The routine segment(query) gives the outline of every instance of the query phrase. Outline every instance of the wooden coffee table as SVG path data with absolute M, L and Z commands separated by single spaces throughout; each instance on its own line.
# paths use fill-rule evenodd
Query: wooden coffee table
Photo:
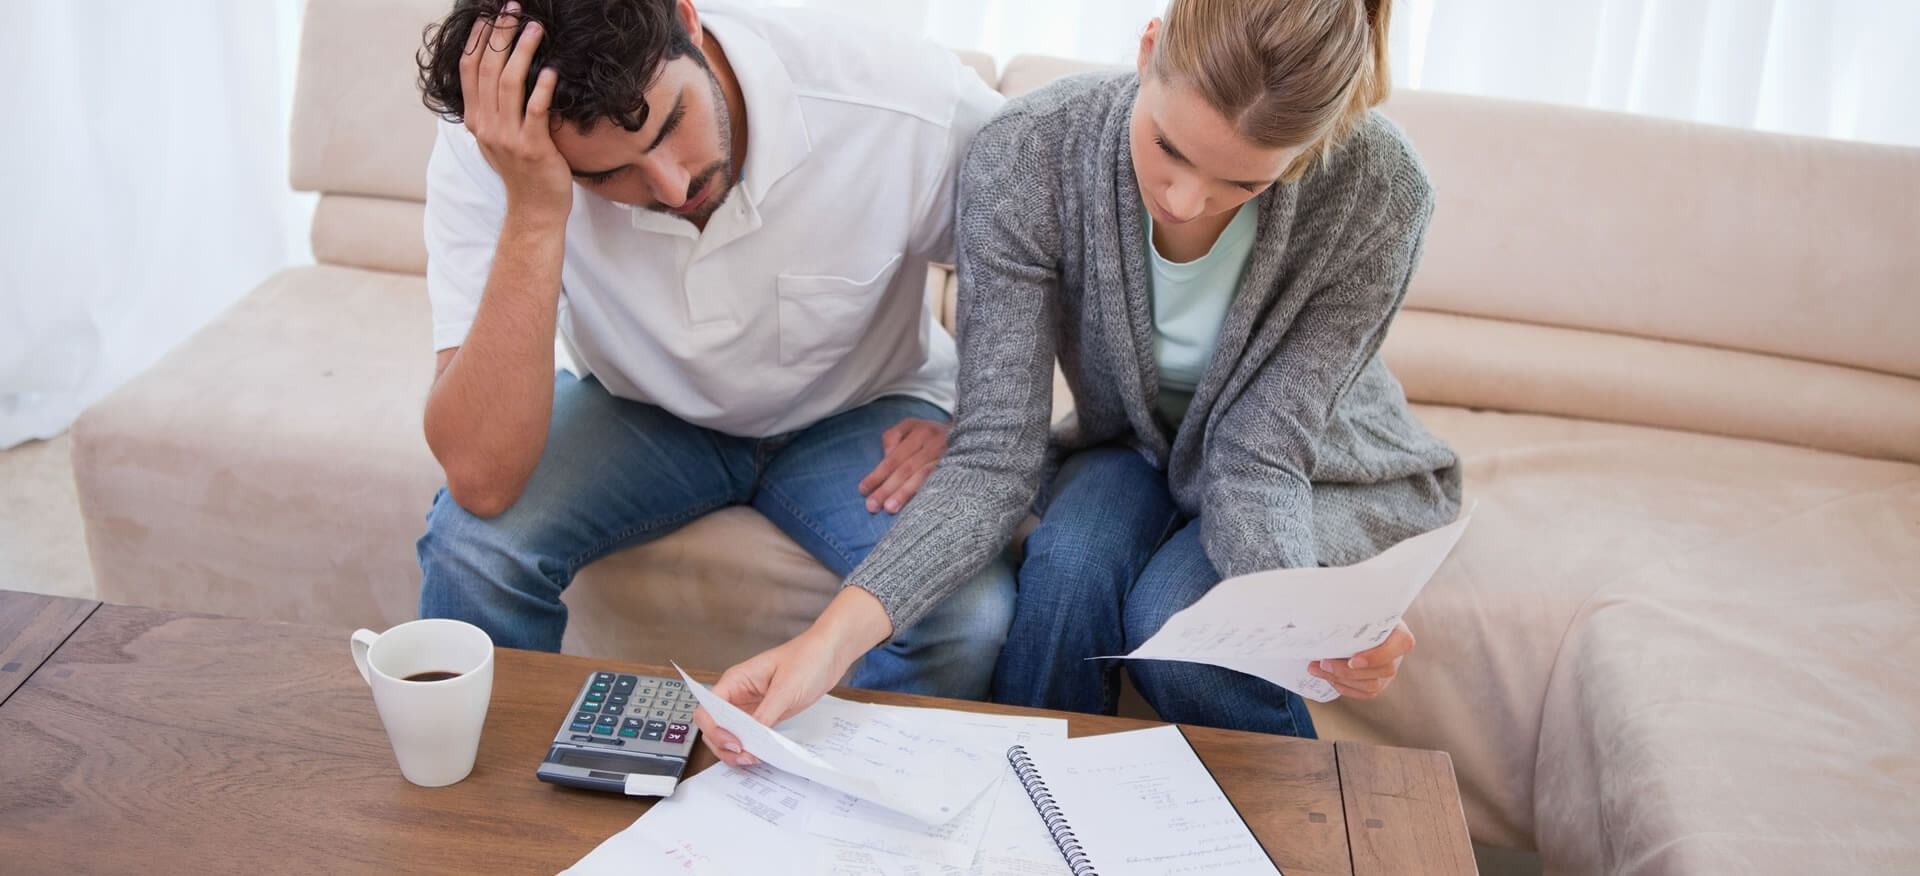
M 648 801 L 559 788 L 533 776 L 585 673 L 597 667 L 659 674 L 660 668 L 509 649 L 498 651 L 493 697 L 474 772 L 461 783 L 442 789 L 417 788 L 401 778 L 369 695 L 349 656 L 346 630 L 197 615 L 0 591 L 0 871 L 24 873 L 363 872 L 553 873 L 570 865 L 647 810 Z M 1473 873 L 1475 867 L 1450 759 L 1440 752 L 1333 743 L 1188 727 L 1186 734 L 1277 863 L 1289 874 Z M 864 701 L 1066 717 L 1074 737 L 1150 726 L 1147 722 L 843 689 L 836 694 Z M 690 770 L 715 763 L 702 749 Z

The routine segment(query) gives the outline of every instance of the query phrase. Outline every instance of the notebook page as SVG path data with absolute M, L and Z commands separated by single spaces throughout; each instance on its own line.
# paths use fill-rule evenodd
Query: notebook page
M 1098 876 L 1169 876 L 1179 874 L 1274 874 L 1278 871 L 1177 727 L 1169 726 L 1074 739 L 1028 743 L 1027 755 Z

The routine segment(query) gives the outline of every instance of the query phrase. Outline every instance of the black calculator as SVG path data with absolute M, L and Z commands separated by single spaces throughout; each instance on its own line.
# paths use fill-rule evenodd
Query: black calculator
M 540 780 L 567 786 L 639 796 L 666 796 L 671 794 L 686 766 L 698 733 L 691 719 L 698 702 L 680 679 L 597 671 L 590 673 L 536 775 Z

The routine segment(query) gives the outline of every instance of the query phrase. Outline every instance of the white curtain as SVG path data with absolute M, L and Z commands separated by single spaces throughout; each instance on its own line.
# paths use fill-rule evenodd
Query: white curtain
M 0 51 L 17 75 L 0 94 L 0 204 L 0 448 L 59 433 L 89 404 L 140 372 L 280 266 L 308 259 L 305 222 L 312 203 L 288 190 L 285 144 L 302 0 L 192 0 L 173 3 L 65 0 L 55 3 L 9 2 Z
M 286 142 L 302 0 L 187 0 L 171 3 L 88 0 L 30 3 L 19 0 L 0 33 L 0 55 L 25 74 L 0 94 L 0 312 L 0 448 L 60 432 L 85 407 L 145 368 L 273 271 L 309 259 L 305 234 L 312 201 L 287 189 Z M 1920 0 L 1397 0 L 1392 47 L 1395 81 L 1404 86 L 1591 106 L 1810 135 L 1920 145 Z M 1001 63 L 1027 52 L 1129 64 L 1146 21 L 1165 9 L 1165 0 L 727 0 L 736 4 L 814 6 L 870 18 L 950 45 L 987 51 Z
M 1920 146 L 1920 2 L 1908 0 L 1399 0 L 1392 46 L 1397 84 L 1420 88 L 1586 106 L 1779 132 Z
M 1392 48 L 1395 83 L 1400 86 L 1587 106 L 1774 131 L 1901 144 L 1920 144 L 1920 0 L 1395 0 Z M 1039 53 L 1112 63 L 1132 63 L 1144 23 L 1165 10 L 1167 0 L 748 0 L 759 5 L 810 6 L 875 18 L 950 46 L 983 50 L 1004 63 L 1016 54 Z

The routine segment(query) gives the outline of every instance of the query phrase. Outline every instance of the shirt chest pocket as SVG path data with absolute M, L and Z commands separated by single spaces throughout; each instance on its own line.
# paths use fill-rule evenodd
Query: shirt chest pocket
M 777 275 L 780 363 L 790 367 L 814 367 L 824 371 L 859 345 L 881 308 L 886 304 L 886 293 L 902 261 L 901 253 L 850 261 L 853 269 L 838 273 L 801 273 Z

